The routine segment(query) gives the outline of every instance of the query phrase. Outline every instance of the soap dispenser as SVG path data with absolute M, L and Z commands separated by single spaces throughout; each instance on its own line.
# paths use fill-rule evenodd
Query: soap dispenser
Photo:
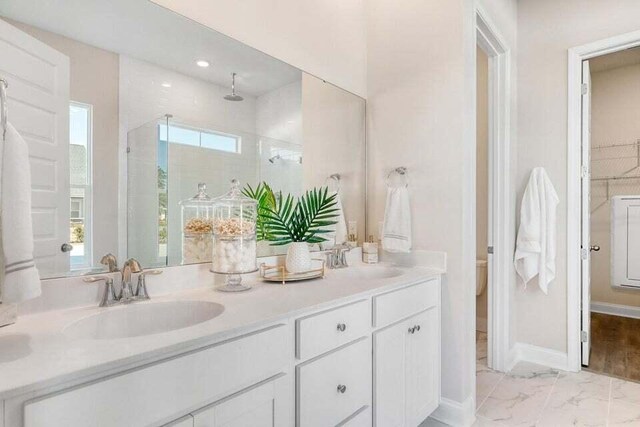
M 370 235 L 367 242 L 363 243 L 362 253 L 363 261 L 364 263 L 373 264 L 378 263 L 379 257 L 378 259 L 379 248 L 378 243 L 374 241 L 373 235 Z

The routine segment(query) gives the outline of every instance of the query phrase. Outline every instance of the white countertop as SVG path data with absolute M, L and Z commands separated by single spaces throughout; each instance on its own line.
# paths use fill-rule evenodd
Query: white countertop
M 215 291 L 210 283 L 203 283 L 201 288 L 155 297 L 151 291 L 151 301 L 135 304 L 150 304 L 161 301 L 184 300 L 214 301 L 225 306 L 224 312 L 213 319 L 187 328 L 151 335 L 111 340 L 72 339 L 62 332 L 65 327 L 77 320 L 105 310 L 126 309 L 126 306 L 103 308 L 94 306 L 47 312 L 19 317 L 17 324 L 0 328 L 0 399 L 6 398 L 71 381 L 89 380 L 98 374 L 107 375 L 227 339 L 278 321 L 337 304 L 423 281 L 443 274 L 444 270 L 422 267 L 403 268 L 403 275 L 390 278 L 357 280 L 339 270 L 328 270 L 325 279 L 287 284 L 261 282 L 257 275 L 244 276 L 244 281 L 254 286 L 250 291 L 238 293 L 226 293 Z

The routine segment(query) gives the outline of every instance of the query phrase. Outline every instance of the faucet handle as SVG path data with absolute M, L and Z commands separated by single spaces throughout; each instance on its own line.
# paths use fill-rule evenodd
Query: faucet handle
M 83 281 L 86 283 L 105 282 L 105 285 L 99 306 L 102 307 L 106 307 L 113 304 L 117 299 L 115 291 L 113 284 L 113 278 L 106 276 L 92 276 L 83 278 Z
M 145 300 L 151 299 L 150 298 L 147 291 L 146 282 L 146 275 L 159 275 L 164 272 L 161 270 L 151 270 L 147 271 L 143 271 L 139 274 L 138 279 L 137 285 L 135 290 L 134 295 L 136 299 Z
M 107 266 L 109 272 L 117 272 L 118 270 L 117 263 L 117 259 L 113 254 L 109 253 L 108 253 L 102 257 L 100 261 L 101 264 Z

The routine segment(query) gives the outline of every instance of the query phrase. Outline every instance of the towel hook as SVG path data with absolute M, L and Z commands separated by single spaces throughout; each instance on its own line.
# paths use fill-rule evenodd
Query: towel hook
M 394 185 L 392 185 L 392 178 L 396 177 L 400 178 L 404 183 L 404 187 L 408 187 L 409 182 L 408 177 L 408 169 L 402 165 L 401 167 L 397 167 L 389 172 L 386 177 L 386 182 L 387 186 L 392 187 L 397 187 Z
M 336 187 L 335 191 L 337 194 L 340 190 L 341 182 L 341 175 L 338 173 L 334 173 L 326 178 L 325 181 L 325 186 L 329 186 L 332 182 L 334 183 Z
M 7 124 L 8 117 L 7 94 L 8 82 L 4 78 L 0 78 L 0 101 L 1 107 L 0 114 L 1 118 L 0 121 L 0 125 L 2 128 L 2 136 L 4 141 L 6 136 Z

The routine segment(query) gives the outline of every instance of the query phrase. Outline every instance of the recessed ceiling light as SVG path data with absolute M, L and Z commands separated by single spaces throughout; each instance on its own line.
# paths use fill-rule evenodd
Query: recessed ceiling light
M 196 63 L 199 67 L 203 67 L 204 68 L 209 67 L 210 63 L 208 61 L 204 60 L 197 60 Z
M 171 87 L 171 83 L 167 82 L 163 82 L 161 85 L 162 87 L 169 88 Z

